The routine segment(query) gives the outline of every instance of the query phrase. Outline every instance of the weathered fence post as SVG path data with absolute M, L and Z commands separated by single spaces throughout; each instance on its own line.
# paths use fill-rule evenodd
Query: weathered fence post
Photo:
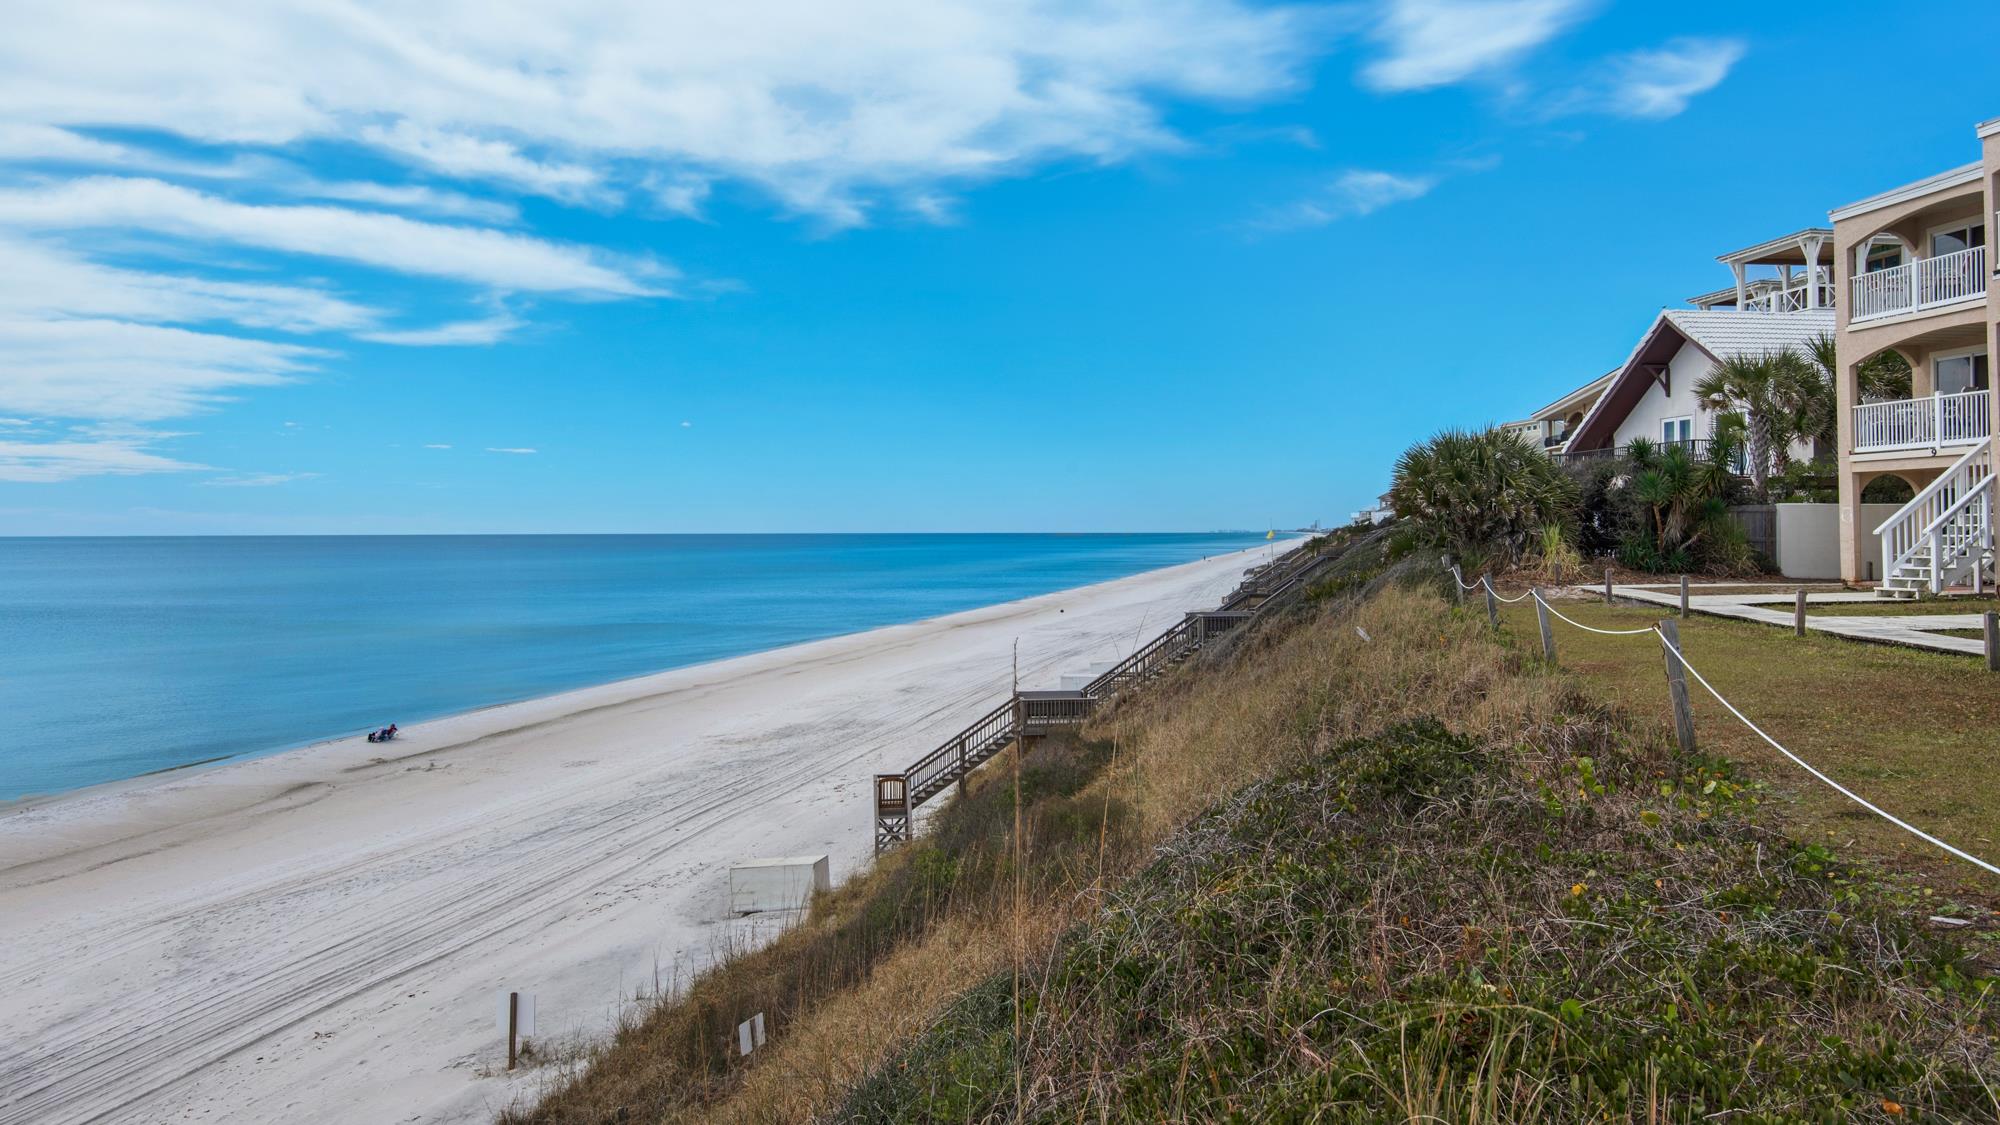
M 1485 592 L 1485 599 L 1490 627 L 1495 629 L 1499 628 L 1498 609 L 1498 602 L 1489 580 L 1482 580 L 1482 587 Z
M 1983 614 L 1983 630 L 1986 667 L 1989 672 L 2000 671 L 2000 613 L 1989 611 Z
M 1557 662 L 1555 643 L 1549 611 L 1536 588 L 1532 593 L 1537 612 L 1544 658 L 1547 663 L 1553 666 Z
M 1613 569 L 1607 566 L 1604 577 L 1604 598 L 1606 606 L 1613 605 Z
M 1447 556 L 1446 561 L 1448 570 L 1453 580 L 1453 591 L 1454 601 L 1456 605 L 1462 606 L 1464 598 L 1464 587 L 1460 567 Z
M 1801 588 L 1796 591 L 1794 607 L 1794 627 L 1796 636 L 1803 637 L 1807 635 L 1806 615 L 1807 605 L 1807 593 L 1805 589 Z
M 1679 579 L 1679 615 L 1683 620 L 1689 615 L 1689 584 L 1687 575 L 1682 574 Z
M 1677 621 L 1669 619 L 1658 622 L 1658 627 L 1664 641 L 1666 673 L 1677 741 L 1683 753 L 1693 753 L 1697 747 L 1687 683 L 1685 666 L 1681 659 L 1681 652 Z

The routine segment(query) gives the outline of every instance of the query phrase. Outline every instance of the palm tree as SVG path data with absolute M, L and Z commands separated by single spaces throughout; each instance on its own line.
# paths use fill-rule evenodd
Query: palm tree
M 1569 526 L 1576 505 L 1577 486 L 1549 457 L 1520 438 L 1497 430 L 1478 432 L 1447 430 L 1406 450 L 1397 463 L 1390 498 L 1397 515 L 1410 520 L 1414 531 L 1427 545 L 1446 548 L 1469 562 L 1495 555 L 1503 564 L 1517 558 L 1531 541 L 1538 541 L 1545 525 Z
M 1864 403 L 1908 399 L 1912 392 L 1911 369 L 1906 359 L 1894 350 L 1884 350 L 1862 362 L 1857 370 L 1859 401 Z M 1820 332 L 1809 343 L 1807 352 L 1830 386 L 1835 385 L 1839 368 L 1833 334 Z
M 1744 420 L 1752 481 L 1762 494 L 1774 469 L 1781 472 L 1790 464 L 1790 445 L 1800 439 L 1820 440 L 1830 428 L 1836 412 L 1832 386 L 1815 364 L 1795 351 L 1789 349 L 1755 355 L 1739 355 L 1720 361 L 1693 388 L 1711 410 L 1736 412 Z

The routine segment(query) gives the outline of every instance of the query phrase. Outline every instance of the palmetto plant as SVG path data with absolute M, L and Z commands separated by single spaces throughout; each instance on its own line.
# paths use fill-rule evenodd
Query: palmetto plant
M 1473 563 L 1486 559 L 1508 564 L 1519 557 L 1530 542 L 1539 542 L 1544 525 L 1569 526 L 1576 504 L 1577 486 L 1543 453 L 1518 437 L 1493 429 L 1481 432 L 1446 430 L 1407 449 L 1398 461 L 1390 496 L 1397 515 L 1409 520 L 1418 539 L 1427 545 L 1444 548 Z
M 1736 412 L 1745 423 L 1750 475 L 1759 493 L 1763 492 L 1773 469 L 1783 471 L 1790 463 L 1790 447 L 1796 440 L 1830 441 L 1837 408 L 1832 383 L 1814 362 L 1798 352 L 1788 349 L 1755 355 L 1739 355 L 1720 361 L 1695 384 L 1694 391 L 1712 410 Z
M 1707 537 L 1728 532 L 1727 497 L 1734 477 L 1731 467 L 1739 446 L 1734 426 L 1720 427 L 1706 454 L 1697 458 L 1679 444 L 1659 447 L 1639 439 L 1628 446 L 1627 455 L 1633 470 L 1628 486 L 1631 497 L 1642 507 L 1638 541 L 1627 546 L 1628 563 L 1652 569 L 1688 570 L 1690 561 Z
M 1858 369 L 1858 400 L 1865 403 L 1909 399 L 1912 393 L 1912 372 L 1909 364 L 1897 351 L 1885 350 L 1862 362 Z M 1820 332 L 1808 343 L 1807 353 L 1829 387 L 1835 386 L 1839 369 L 1834 335 Z M 1833 440 L 1829 421 L 1828 443 Z

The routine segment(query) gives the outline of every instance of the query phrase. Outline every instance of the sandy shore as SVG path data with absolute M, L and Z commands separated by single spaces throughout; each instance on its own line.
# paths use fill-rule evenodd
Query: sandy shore
M 1212 607 L 1266 547 L 1085 588 L 471 713 L 412 727 L 388 747 L 354 739 L 199 771 L 155 776 L 0 813 L 0 1122 L 427 1122 L 483 1120 L 535 1084 L 534 1071 L 496 1075 L 495 991 L 506 986 L 535 992 L 542 1036 L 601 1033 L 633 993 L 705 963 L 724 942 L 754 934 L 725 917 L 727 864 L 742 858 L 829 853 L 837 881 L 870 854 L 869 775 L 902 766 L 1004 696 L 1017 637 L 1024 686 L 1054 686 L 1060 673 L 1121 656 L 1189 610 Z

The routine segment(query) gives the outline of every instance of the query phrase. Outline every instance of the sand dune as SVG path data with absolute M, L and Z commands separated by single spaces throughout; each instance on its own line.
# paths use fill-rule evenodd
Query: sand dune
M 705 963 L 725 940 L 755 939 L 757 925 L 725 920 L 727 863 L 740 858 L 828 852 L 838 880 L 869 855 L 868 775 L 904 764 L 1005 695 L 1017 637 L 1024 685 L 1052 687 L 1061 672 L 1122 655 L 1188 610 L 1211 607 L 1266 548 L 1006 605 L 745 657 L 421 724 L 388 746 L 350 740 L 205 770 L 100 788 L 0 816 L 0 1122 L 417 1122 L 481 1120 L 534 1085 L 536 1072 L 495 1073 L 505 1049 L 492 1029 L 495 990 L 505 986 L 535 991 L 543 1036 L 601 1033 L 633 992 Z

